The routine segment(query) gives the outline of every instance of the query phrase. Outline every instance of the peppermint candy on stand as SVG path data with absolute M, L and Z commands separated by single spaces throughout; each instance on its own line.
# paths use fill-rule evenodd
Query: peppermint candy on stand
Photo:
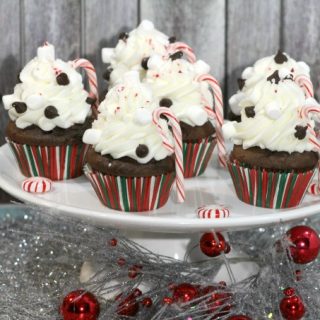
M 222 93 L 219 83 L 214 77 L 208 74 L 202 74 L 196 78 L 196 81 L 206 81 L 213 90 L 215 106 L 214 104 L 214 109 L 206 102 L 206 106 L 205 108 L 208 114 L 211 119 L 215 119 L 215 123 L 217 139 L 217 143 L 219 158 L 219 162 L 222 167 L 226 167 L 226 153 L 227 155 L 224 139 L 222 132 L 222 126 L 224 122 L 223 100 Z
M 164 107 L 159 107 L 153 111 L 153 122 L 156 126 L 163 140 L 163 145 L 170 151 L 175 153 L 176 180 L 177 198 L 178 202 L 184 202 L 185 197 L 184 184 L 184 172 L 183 163 L 182 140 L 182 135 L 180 126 L 179 122 L 173 113 L 168 108 Z M 170 141 L 163 130 L 159 122 L 162 115 L 168 119 L 172 129 L 173 133 L 174 141 L 174 146 Z
M 95 117 L 96 119 L 97 115 L 97 111 L 99 103 L 99 98 L 97 80 L 96 70 L 95 69 L 91 62 L 86 59 L 79 58 L 71 62 L 71 64 L 75 69 L 79 68 L 83 68 L 85 70 L 88 77 L 90 91 L 89 93 L 89 97 L 93 99 L 92 110 Z
M 202 206 L 197 209 L 197 212 L 198 218 L 203 219 L 212 219 L 229 218 L 230 214 L 230 213 L 229 209 L 221 205 L 210 205 L 206 206 Z
M 34 193 L 45 193 L 50 191 L 52 187 L 52 182 L 50 179 L 42 177 L 32 177 L 25 179 L 22 183 L 22 188 L 25 192 Z

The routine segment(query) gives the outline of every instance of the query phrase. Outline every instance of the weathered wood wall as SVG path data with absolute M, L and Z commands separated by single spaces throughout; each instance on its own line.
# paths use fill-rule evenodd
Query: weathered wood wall
M 83 56 L 89 58 L 97 67 L 101 90 L 104 85 L 101 77 L 103 66 L 100 56 L 101 48 L 107 46 L 115 46 L 118 32 L 132 29 L 143 19 L 152 19 L 158 28 L 169 35 L 173 35 L 194 47 L 198 57 L 205 60 L 211 65 L 213 74 L 221 81 L 225 97 L 228 98 L 236 89 L 236 81 L 244 67 L 249 65 L 259 58 L 274 53 L 278 48 L 282 48 L 295 58 L 305 60 L 311 67 L 314 84 L 319 95 L 320 71 L 320 8 L 319 0 L 158 0 L 0 0 L 0 94 L 6 94 L 11 92 L 16 81 L 17 73 L 27 61 L 35 55 L 37 46 L 46 40 L 55 44 L 58 56 L 65 60 Z M 4 142 L 3 130 L 8 117 L 0 105 L 0 144 Z

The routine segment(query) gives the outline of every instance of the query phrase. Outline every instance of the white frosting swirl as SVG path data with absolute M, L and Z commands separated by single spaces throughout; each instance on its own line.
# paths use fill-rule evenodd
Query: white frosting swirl
M 153 23 L 147 20 L 143 20 L 137 28 L 128 33 L 128 38 L 120 39 L 117 45 L 114 49 L 110 48 L 106 48 L 102 49 L 102 59 L 104 63 L 110 63 L 113 70 L 111 74 L 110 81 L 111 86 L 120 81 L 121 82 L 122 77 L 127 71 L 136 70 L 143 74 L 146 72 L 141 66 L 142 59 L 149 56 L 154 53 L 161 55 L 166 55 L 168 44 L 169 46 L 168 36 L 155 29 Z
M 244 149 L 256 146 L 273 151 L 285 151 L 290 153 L 294 152 L 315 151 L 316 149 L 313 144 L 309 141 L 310 131 L 306 129 L 306 134 L 304 138 L 295 137 L 297 125 L 304 128 L 308 125 L 314 129 L 314 121 L 307 119 L 301 119 L 299 115 L 299 111 L 305 104 L 309 104 L 301 88 L 296 83 L 291 80 L 281 80 L 278 84 L 264 79 L 256 83 L 254 87 L 244 92 L 239 104 L 241 111 L 241 122 L 232 122 L 226 123 L 223 127 L 223 131 L 225 138 L 233 140 L 235 144 L 242 145 Z M 246 113 L 246 107 L 254 108 L 254 115 Z
M 92 129 L 88 129 L 84 134 L 83 141 L 88 144 L 92 144 L 96 152 L 105 155 L 110 155 L 116 159 L 127 156 L 143 164 L 149 162 L 152 158 L 158 161 L 165 158 L 171 154 L 163 145 L 163 141 L 158 131 L 156 126 L 152 121 L 152 112 L 158 105 L 158 101 L 153 95 L 148 85 L 140 83 L 138 71 L 131 71 L 124 76 L 124 82 L 113 87 L 107 94 L 105 100 L 100 103 L 98 119 L 93 122 Z M 168 127 L 167 121 L 160 119 L 160 125 L 173 144 L 172 135 Z M 145 145 L 148 149 L 147 155 L 143 157 L 137 155 L 136 151 L 139 145 Z
M 83 124 L 87 116 L 91 114 L 91 107 L 86 101 L 88 94 L 84 89 L 81 75 L 69 64 L 59 59 L 55 60 L 54 53 L 54 47 L 47 43 L 42 47 L 38 48 L 38 55 L 27 64 L 20 73 L 20 78 L 21 82 L 15 86 L 13 94 L 3 96 L 3 100 L 4 106 L 8 111 L 10 119 L 14 121 L 17 127 L 23 129 L 34 124 L 45 131 L 50 131 L 56 127 L 64 128 L 68 128 L 75 124 Z M 45 116 L 45 111 L 48 106 L 53 106 L 57 112 L 57 116 L 51 119 Z M 63 73 L 66 74 L 69 83 L 64 85 L 58 85 L 56 76 Z M 27 109 L 23 112 L 19 114 L 13 104 L 16 102 L 26 103 Z
M 287 54 L 279 51 L 276 55 L 269 56 L 258 60 L 252 67 L 248 67 L 244 70 L 242 74 L 241 79 L 245 80 L 244 87 L 229 99 L 229 104 L 234 114 L 239 115 L 241 111 L 241 107 L 239 103 L 244 97 L 243 93 L 253 90 L 258 82 L 266 78 L 278 70 L 280 78 L 290 77 L 294 79 L 297 75 L 304 75 L 310 78 L 310 68 L 306 63 L 301 61 L 299 62 L 293 59 Z M 278 63 L 280 59 L 281 63 Z
M 157 55 L 152 55 L 148 62 L 148 70 L 144 82 L 150 85 L 154 93 L 159 99 L 166 98 L 171 100 L 172 104 L 170 108 L 178 119 L 192 126 L 200 126 L 209 120 L 205 107 L 207 102 L 209 106 L 213 106 L 213 97 L 206 82 L 200 82 L 195 79 L 198 75 L 209 72 L 210 67 L 199 59 L 194 65 L 183 59 L 178 59 L 174 60 L 168 59 L 163 59 Z

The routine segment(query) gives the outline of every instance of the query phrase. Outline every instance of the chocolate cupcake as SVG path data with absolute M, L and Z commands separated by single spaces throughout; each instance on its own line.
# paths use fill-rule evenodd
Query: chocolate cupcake
M 124 82 L 113 87 L 107 94 L 105 99 L 100 105 L 98 118 L 93 123 L 92 128 L 85 132 L 83 139 L 85 143 L 92 145 L 86 157 L 87 163 L 85 172 L 102 203 L 110 208 L 123 211 L 147 211 L 161 207 L 167 202 L 176 174 L 176 168 L 177 158 L 174 150 L 176 146 L 166 120 L 159 118 L 155 120 L 154 110 L 159 108 L 150 89 L 139 81 L 139 72 L 131 71 L 124 76 Z
M 119 40 L 115 48 L 102 48 L 102 61 L 108 65 L 104 74 L 104 78 L 109 82 L 109 87 L 113 86 L 117 83 L 121 82 L 123 76 L 126 72 L 134 70 L 139 71 L 141 80 L 143 79 L 148 68 L 147 63 L 149 58 L 153 53 L 165 57 L 169 54 L 174 53 L 178 50 L 184 51 L 187 58 L 194 61 L 195 59 L 192 49 L 186 44 L 176 41 L 175 37 L 170 37 L 161 32 L 156 29 L 151 21 L 147 20 L 143 20 L 137 28 L 127 33 L 122 31 L 119 35 Z
M 88 98 L 88 94 L 84 89 L 81 75 L 74 68 L 71 63 L 67 63 L 55 58 L 53 45 L 46 43 L 38 49 L 37 56 L 26 65 L 19 75 L 19 83 L 15 86 L 13 94 L 3 96 L 4 107 L 9 113 L 10 121 L 6 130 L 6 136 L 21 171 L 26 176 L 43 176 L 55 180 L 74 178 L 82 174 L 85 154 L 88 147 L 81 142 L 84 131 L 90 127 L 93 120 L 91 113 L 91 102 Z
M 221 93 L 219 86 L 215 79 L 208 75 L 210 68 L 207 64 L 200 60 L 193 64 L 181 58 L 181 55 L 172 55 L 165 59 L 157 55 L 151 56 L 148 62 L 148 70 L 144 82 L 150 85 L 155 95 L 157 95 L 159 100 L 159 106 L 169 108 L 176 116 L 180 122 L 183 139 L 184 163 L 184 172 L 186 178 L 197 176 L 204 172 L 208 164 L 217 141 L 217 135 L 219 132 L 221 141 L 221 122 L 214 123 L 213 120 L 216 116 L 217 109 L 220 109 L 220 118 L 223 122 L 223 111 Z M 219 102 L 209 83 L 214 82 L 214 90 L 219 92 Z
M 231 138 L 234 143 L 234 147 L 230 155 L 228 166 L 239 199 L 247 203 L 266 208 L 284 208 L 297 206 L 301 202 L 311 180 L 318 162 L 318 148 L 314 128 L 314 121 L 300 115 L 305 106 L 311 104 L 318 105 L 314 98 L 307 98 L 305 90 L 300 84 L 294 81 L 295 76 L 291 76 L 292 64 L 285 65 L 280 62 L 280 58 L 276 55 L 273 59 L 278 62 L 279 69 L 275 70 L 271 69 L 269 73 L 259 75 L 262 79 L 256 81 L 253 85 L 246 88 L 235 98 L 230 99 L 232 103 L 238 102 L 233 105 L 234 110 L 238 110 L 241 116 L 241 122 L 229 122 L 222 127 L 226 138 Z

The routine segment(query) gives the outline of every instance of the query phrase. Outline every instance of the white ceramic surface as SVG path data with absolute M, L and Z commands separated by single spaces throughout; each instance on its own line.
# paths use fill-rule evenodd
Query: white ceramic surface
M 21 182 L 25 179 L 20 172 L 8 145 L 4 145 L 0 149 L 0 187 L 22 201 L 59 209 L 66 214 L 81 218 L 86 218 L 95 223 L 101 225 L 113 226 L 117 228 L 135 231 L 144 231 L 166 233 L 180 233 L 185 234 L 213 230 L 227 231 L 250 228 L 303 218 L 320 212 L 320 197 L 307 196 L 298 208 L 277 210 L 259 208 L 245 204 L 238 200 L 233 189 L 232 183 L 227 171 L 221 169 L 213 162 L 202 177 L 186 180 L 186 203 L 178 205 L 175 201 L 175 195 L 173 191 L 167 204 L 162 208 L 151 212 L 139 213 L 128 213 L 115 211 L 105 207 L 100 203 L 89 182 L 84 176 L 76 179 L 62 182 L 54 182 L 52 191 L 45 194 L 33 194 L 22 191 Z M 225 219 L 199 219 L 195 211 L 199 206 L 208 204 L 222 204 L 230 210 L 230 217 Z

